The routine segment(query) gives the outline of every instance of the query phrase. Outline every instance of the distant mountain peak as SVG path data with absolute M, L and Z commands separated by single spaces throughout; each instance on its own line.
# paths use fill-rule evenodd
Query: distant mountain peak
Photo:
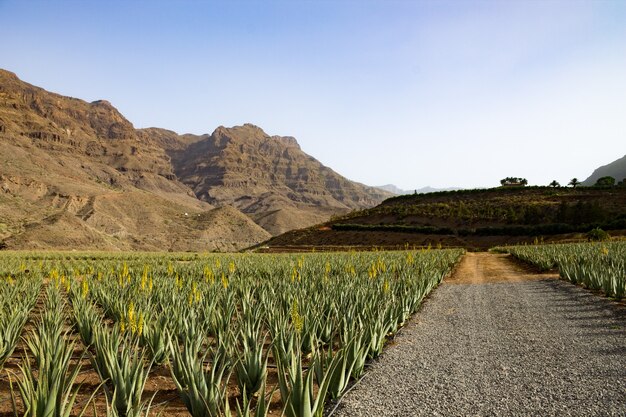
M 112 104 L 109 101 L 105 100 L 97 100 L 90 103 L 91 104 L 97 106 L 102 106 L 107 107 L 114 108 Z
M 599 178 L 606 176 L 610 176 L 616 179 L 617 182 L 621 181 L 626 178 L 626 155 L 606 165 L 599 167 L 581 184 L 587 186 L 593 186 Z
M 19 80 L 18 76 L 13 72 L 6 70 L 0 68 L 0 78 L 4 78 L 8 79 Z
M 411 190 L 405 190 L 401 189 L 393 184 L 385 184 L 387 185 L 377 186 L 377 188 L 390 192 L 397 195 L 416 194 L 433 193 L 431 192 L 448 191 L 458 190 L 462 189 L 458 187 L 435 188 L 428 186 Z
M 350 181 L 333 171 L 302 151 L 296 139 L 291 136 L 270 136 L 258 126 L 249 123 L 229 128 L 220 125 L 211 136 L 190 145 L 185 149 L 170 152 L 177 177 L 194 190 L 198 198 L 217 205 L 228 204 L 233 205 L 249 215 L 273 234 L 281 233 L 295 227 L 303 227 L 319 222 L 333 214 L 344 213 L 353 209 L 370 207 L 388 197 L 390 193 Z

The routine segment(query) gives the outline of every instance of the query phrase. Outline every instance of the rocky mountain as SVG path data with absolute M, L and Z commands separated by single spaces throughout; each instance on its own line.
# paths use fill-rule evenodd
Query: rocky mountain
M 11 72 L 0 70 L 0 246 L 11 248 L 72 248 L 110 250 L 236 250 L 262 241 L 270 235 L 238 210 L 218 209 L 204 201 L 198 200 L 190 188 L 176 179 L 169 157 L 161 144 L 152 140 L 152 136 L 137 130 L 107 101 L 88 102 L 51 93 L 21 81 Z M 222 220 L 229 217 L 229 224 Z
M 616 179 L 617 183 L 625 179 L 626 179 L 626 155 L 621 158 L 614 161 L 606 165 L 600 167 L 595 170 L 582 184 L 586 186 L 593 186 L 599 178 L 606 176 L 610 176 Z
M 89 102 L 52 93 L 19 80 L 15 74 L 0 69 L 0 247 L 16 248 L 69 248 L 115 250 L 237 250 L 266 240 L 270 235 L 328 220 L 331 216 L 375 205 L 391 194 L 347 180 L 302 151 L 294 138 L 269 136 L 256 126 L 219 127 L 210 135 L 179 134 L 160 128 L 137 129 L 106 100 Z
M 385 184 L 387 185 L 376 186 L 376 188 L 389 192 L 395 195 L 399 195 L 408 194 L 409 192 L 400 188 L 393 184 Z
M 219 127 L 209 136 L 182 135 L 177 141 L 174 133 L 156 129 L 143 130 L 166 149 L 171 158 L 176 176 L 193 190 L 199 199 L 218 206 L 232 205 L 251 217 L 255 222 L 274 235 L 296 228 L 304 227 L 327 220 L 332 215 L 344 214 L 350 211 L 373 206 L 392 194 L 348 180 L 301 150 L 295 138 L 268 135 L 260 128 L 251 124 L 231 128 Z
M 417 189 L 411 190 L 405 190 L 401 189 L 393 184 L 386 184 L 388 185 L 379 186 L 375 187 L 383 190 L 397 195 L 416 194 L 420 194 L 436 192 L 445 191 L 451 191 L 460 190 L 460 188 L 453 187 L 445 188 L 435 188 L 428 186 Z

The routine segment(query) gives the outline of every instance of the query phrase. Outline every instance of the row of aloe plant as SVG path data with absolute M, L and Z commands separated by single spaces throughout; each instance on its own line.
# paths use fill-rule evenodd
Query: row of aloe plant
M 227 255 L 183 256 L 184 262 L 177 262 L 179 256 L 85 257 L 46 260 L 41 269 L 45 273 L 52 271 L 72 277 L 69 287 L 78 331 L 93 353 L 94 366 L 106 382 L 107 397 L 119 415 L 145 415 L 147 405 L 140 396 L 153 363 L 168 366 L 181 398 L 193 416 L 266 416 L 271 408 L 281 407 L 286 416 L 321 416 L 327 398 L 340 398 L 351 382 L 363 376 L 366 360 L 379 356 L 386 340 L 399 329 L 460 257 L 461 251 L 426 250 L 422 251 L 291 255 Z M 278 379 L 277 387 L 267 386 L 269 374 Z M 105 317 L 113 322 L 109 327 L 102 326 Z
M 458 250 L 391 254 L 312 255 L 305 257 L 275 257 L 272 263 L 249 262 L 268 258 L 250 257 L 220 262 L 218 258 L 214 264 L 167 265 L 167 270 L 136 268 L 119 265 L 114 277 L 93 282 L 95 299 L 116 319 L 132 327 L 133 317 L 144 317 L 144 328 L 157 327 L 157 335 L 172 335 L 168 342 L 172 363 L 172 373 L 181 394 L 193 415 L 220 415 L 229 413 L 229 401 L 221 395 L 232 378 L 238 384 L 240 394 L 236 402 L 240 411 L 251 405 L 253 397 L 265 386 L 268 363 L 276 367 L 283 407 L 287 415 L 320 415 L 327 395 L 335 398 L 341 395 L 351 380 L 362 375 L 365 360 L 379 355 L 389 334 L 395 332 L 417 308 L 423 298 L 444 276 L 461 254 Z M 264 402 L 252 410 L 265 409 L 265 392 L 259 396 Z M 305 413 L 301 405 L 310 406 Z
M 57 281 L 52 281 L 46 288 L 42 312 L 35 326 L 24 339 L 26 347 L 19 369 L 19 375 L 13 375 L 11 379 L 11 394 L 15 415 L 18 415 L 17 396 L 21 399 L 24 417 L 67 417 L 71 415 L 80 387 L 75 384 L 77 378 L 81 370 L 81 361 L 84 355 L 74 362 L 72 357 L 76 347 L 76 342 L 71 339 L 72 328 L 66 324 L 65 302 Z M 78 416 L 83 415 L 87 409 L 90 399 Z M 14 380 L 18 390 L 14 390 Z M 92 395 L 92 399 L 95 394 L 97 390 Z
M 544 270 L 558 268 L 561 277 L 575 284 L 582 285 L 593 290 L 603 291 L 606 296 L 615 298 L 619 300 L 626 297 L 626 242 L 622 241 L 613 242 L 564 244 L 536 245 L 528 245 L 498 248 L 499 250 L 508 252 L 520 259 L 533 264 Z
M 120 416 L 129 417 L 137 417 L 148 414 L 153 400 L 142 400 L 145 387 L 153 361 L 149 359 L 146 349 L 139 348 L 138 332 L 125 332 L 117 322 L 110 326 L 104 325 L 106 321 L 104 315 L 89 297 L 89 285 L 87 280 L 81 276 L 81 280 L 73 280 L 68 288 L 73 308 L 73 315 L 77 330 L 83 342 L 90 350 L 90 357 L 93 367 L 99 376 L 106 394 L 107 406 L 107 416 L 114 417 Z
M 5 362 L 13 353 L 23 329 L 28 319 L 30 312 L 35 304 L 39 295 L 41 286 L 41 278 L 34 278 L 26 277 L 22 270 L 14 274 L 8 274 L 0 277 L 0 369 L 2 369 Z

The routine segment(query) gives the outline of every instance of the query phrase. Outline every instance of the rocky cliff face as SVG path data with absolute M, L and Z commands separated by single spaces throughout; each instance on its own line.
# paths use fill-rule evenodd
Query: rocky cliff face
M 209 136 L 199 137 L 184 148 L 170 147 L 169 151 L 176 174 L 180 180 L 191 188 L 199 199 L 215 205 L 232 205 L 249 215 L 258 223 L 273 234 L 278 234 L 296 227 L 305 227 L 327 219 L 330 215 L 344 213 L 353 209 L 371 207 L 392 194 L 385 191 L 350 181 L 333 171 L 302 151 L 294 137 L 268 136 L 261 128 L 250 124 L 231 128 L 219 127 Z
M 275 234 L 328 220 L 330 216 L 375 205 L 390 195 L 384 191 L 349 181 L 302 151 L 294 138 L 268 135 L 259 128 L 249 124 L 231 128 L 219 127 L 210 135 L 179 134 L 160 128 L 137 129 L 107 101 L 101 100 L 90 103 L 52 93 L 19 80 L 15 74 L 0 69 L 0 245 L 16 248 L 58 248 L 180 250 L 234 250 L 258 243 Z
M 86 157 L 93 161 L 97 161 L 125 174 L 126 179 L 141 186 L 141 175 L 158 175 L 168 180 L 174 177 L 169 158 L 163 149 L 149 140 L 146 136 L 137 134 L 132 124 L 121 115 L 109 102 L 102 100 L 88 103 L 78 99 L 61 96 L 23 82 L 10 72 L 0 70 L 0 120 L 1 132 L 14 137 L 18 136 L 30 138 L 33 146 L 44 150 L 62 152 Z M 100 178 L 104 181 L 115 182 L 116 178 Z
M 176 179 L 165 146 L 142 131 L 138 131 L 107 101 L 97 101 L 92 103 L 51 93 L 21 81 L 12 73 L 0 70 L 0 245 L 11 248 L 52 248 L 178 250 L 234 250 L 262 241 L 270 235 L 236 209 L 227 212 L 234 220 L 230 227 L 205 219 L 224 218 L 224 211 L 210 215 L 215 209 L 208 203 L 198 200 L 191 189 Z

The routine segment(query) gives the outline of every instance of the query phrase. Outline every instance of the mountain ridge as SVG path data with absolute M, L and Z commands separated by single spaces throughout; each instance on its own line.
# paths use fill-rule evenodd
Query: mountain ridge
M 599 178 L 606 176 L 610 176 L 614 178 L 618 182 L 626 180 L 626 155 L 610 163 L 600 167 L 594 170 L 592 174 L 586 179 L 582 183 L 582 185 L 589 186 L 593 186 Z
M 296 139 L 291 136 L 269 135 L 256 125 L 248 123 L 230 128 L 219 126 L 209 135 L 186 135 L 177 140 L 173 131 L 150 130 L 166 148 L 177 178 L 190 187 L 199 199 L 215 205 L 232 205 L 251 217 L 256 222 L 274 235 L 279 234 L 291 229 L 311 225 L 327 219 L 333 215 L 344 214 L 352 210 L 373 206 L 393 194 L 346 179 L 308 154 L 304 153 Z
M 387 185 L 376 186 L 376 188 L 392 193 L 396 195 L 417 194 L 431 193 L 436 192 L 461 190 L 463 188 L 456 187 L 436 188 L 429 186 L 419 188 L 412 190 L 404 190 L 400 188 L 393 184 L 385 184 Z
M 15 74 L 0 69 L 0 246 L 16 249 L 176 250 L 237 250 L 268 238 L 269 234 L 240 212 L 229 213 L 239 227 L 236 231 L 222 225 L 209 225 L 197 220 L 217 209 L 213 206 L 197 199 L 191 189 L 176 179 L 167 152 L 139 131 L 105 99 L 91 102 L 59 95 L 21 81 Z
M 0 246 L 12 248 L 68 248 L 126 250 L 237 250 L 265 240 L 270 234 L 325 221 L 331 216 L 376 204 L 389 195 L 373 188 L 349 181 L 301 150 L 296 138 L 268 135 L 256 126 L 248 124 L 231 128 L 220 126 L 210 135 L 179 134 L 170 130 L 158 128 L 137 129 L 107 100 L 86 101 L 53 93 L 22 81 L 13 73 L 0 69 Z M 208 180 L 200 176 L 204 173 L 214 175 Z M 227 217 L 238 227 L 228 227 Z

